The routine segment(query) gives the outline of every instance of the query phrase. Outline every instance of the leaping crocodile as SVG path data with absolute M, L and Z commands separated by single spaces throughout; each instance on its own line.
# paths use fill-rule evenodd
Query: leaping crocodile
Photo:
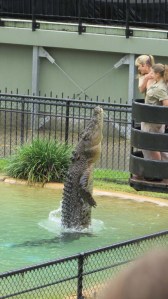
M 85 228 L 88 228 L 91 223 L 91 208 L 96 206 L 96 203 L 92 195 L 93 191 L 93 171 L 95 163 L 100 157 L 101 149 L 102 134 L 103 124 L 103 109 L 98 106 L 94 108 L 93 115 L 91 119 L 83 132 L 82 132 L 80 140 L 72 154 L 71 163 L 68 170 L 67 176 L 65 180 L 63 193 L 61 221 L 64 228 L 74 228 L 78 230 L 81 230 Z

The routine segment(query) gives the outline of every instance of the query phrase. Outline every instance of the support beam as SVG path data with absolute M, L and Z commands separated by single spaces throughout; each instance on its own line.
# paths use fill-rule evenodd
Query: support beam
M 39 91 L 39 69 L 40 65 L 39 56 L 39 47 L 37 46 L 33 46 L 33 50 L 32 65 L 32 95 L 38 95 Z M 38 108 L 37 104 L 32 104 L 31 110 L 32 114 L 31 119 L 31 126 L 32 132 L 36 129 L 37 123 L 37 118 Z
M 37 46 L 33 46 L 33 50 L 32 67 L 32 95 L 38 95 L 39 89 L 39 69 L 40 65 L 39 58 L 39 47 Z
M 129 74 L 128 91 L 128 104 L 132 105 L 132 100 L 134 99 L 135 95 L 135 55 L 133 54 L 129 54 Z

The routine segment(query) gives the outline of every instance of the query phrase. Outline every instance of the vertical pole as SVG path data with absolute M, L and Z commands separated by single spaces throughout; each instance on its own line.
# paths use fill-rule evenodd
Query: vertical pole
M 130 7 L 129 3 L 130 5 L 130 1 L 128 0 L 126 0 L 126 28 L 125 32 L 126 38 L 129 38 L 130 34 L 129 25 L 129 15 L 130 11 L 129 13 Z
M 129 78 L 128 95 L 128 104 L 132 105 L 132 100 L 134 99 L 135 93 L 135 55 L 133 54 L 129 54 Z
M 32 31 L 35 31 L 36 27 L 35 14 L 35 0 L 33 0 L 31 1 L 32 9 Z
M 70 104 L 69 99 L 66 103 L 66 116 L 65 131 L 65 141 L 68 145 L 69 130 L 69 108 Z
M 82 293 L 83 287 L 83 266 L 84 258 L 84 254 L 80 254 L 79 258 L 78 259 L 78 278 L 77 293 L 77 299 L 83 299 L 83 291 Z
M 82 27 L 81 12 L 81 0 L 78 0 L 78 34 L 81 35 L 82 33 Z
M 38 94 L 39 82 L 39 47 L 35 46 L 33 46 L 33 50 L 32 67 L 32 93 L 33 95 L 37 95 Z
M 128 91 L 128 104 L 131 105 L 132 105 L 132 102 L 135 97 L 135 54 L 129 54 L 129 74 Z M 127 120 L 127 133 L 130 138 L 131 135 L 131 113 L 128 113 Z
M 24 107 L 25 103 L 24 102 L 24 98 L 22 98 L 21 101 L 21 108 L 22 106 L 21 111 L 21 145 L 25 144 L 24 143 Z
M 33 46 L 33 50 L 32 65 L 32 95 L 38 95 L 39 89 L 39 65 L 40 67 L 39 58 L 39 47 L 35 46 Z M 33 104 L 32 106 L 31 113 L 32 111 L 31 122 L 31 126 L 32 130 L 36 127 L 35 125 L 36 117 L 35 117 L 38 111 L 38 109 L 37 104 Z

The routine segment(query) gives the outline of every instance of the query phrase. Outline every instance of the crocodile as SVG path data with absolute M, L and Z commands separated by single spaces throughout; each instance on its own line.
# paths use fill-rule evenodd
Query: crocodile
M 93 173 L 95 162 L 99 159 L 101 152 L 102 131 L 103 127 L 103 109 L 97 105 L 94 109 L 92 118 L 89 121 L 85 129 L 81 134 L 79 141 L 75 149 L 72 153 L 71 162 L 66 176 L 64 185 L 62 201 L 61 206 L 61 223 L 63 228 L 69 229 L 82 230 L 89 227 L 91 224 L 91 213 L 92 207 L 96 207 L 96 203 L 92 195 L 93 191 Z

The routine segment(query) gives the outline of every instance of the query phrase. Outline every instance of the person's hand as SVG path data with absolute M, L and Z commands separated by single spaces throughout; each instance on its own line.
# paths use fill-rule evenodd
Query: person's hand
M 149 80 L 154 78 L 153 73 L 154 72 L 151 72 L 147 74 L 146 73 L 145 78 L 147 80 Z

